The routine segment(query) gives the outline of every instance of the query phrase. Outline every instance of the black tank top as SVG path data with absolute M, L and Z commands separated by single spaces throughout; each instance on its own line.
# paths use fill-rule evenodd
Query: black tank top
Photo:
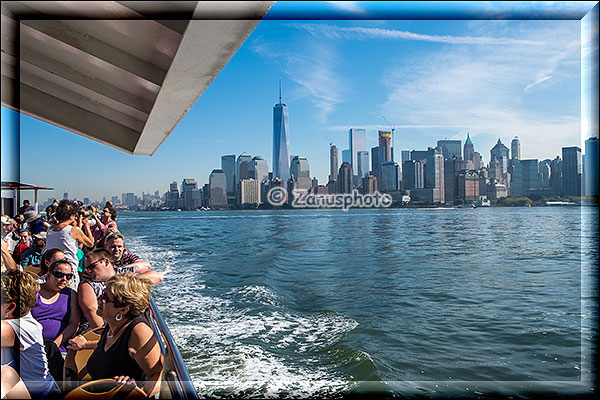
M 109 329 L 104 329 L 100 339 L 96 348 L 90 357 L 87 364 L 87 370 L 93 380 L 108 378 L 112 378 L 115 376 L 128 376 L 136 380 L 136 384 L 148 380 L 143 371 L 129 353 L 128 348 L 128 342 L 134 327 L 141 322 L 151 327 L 146 317 L 143 314 L 131 320 L 133 321 L 126 327 L 124 331 L 108 350 L 104 352 L 104 347 Z

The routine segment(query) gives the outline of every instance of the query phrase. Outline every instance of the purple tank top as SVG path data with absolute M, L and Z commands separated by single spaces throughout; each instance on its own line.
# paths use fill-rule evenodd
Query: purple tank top
M 44 339 L 53 340 L 65 329 L 69 322 L 71 310 L 70 309 L 70 296 L 75 292 L 68 287 L 66 287 L 59 292 L 59 297 L 54 303 L 50 304 L 43 303 L 40 298 L 40 293 L 37 294 L 37 301 L 34 307 L 31 311 L 32 316 L 42 325 Z M 59 346 L 60 352 L 66 352 L 66 350 L 63 346 Z

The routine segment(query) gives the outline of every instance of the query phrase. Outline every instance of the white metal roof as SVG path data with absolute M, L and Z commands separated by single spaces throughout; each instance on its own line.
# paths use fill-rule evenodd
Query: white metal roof
M 235 53 L 267 12 L 274 1 L 255 2 L 135 1 L 96 1 L 88 2 L 66 1 L 3 1 L 2 6 L 2 105 L 28 115 L 131 154 L 152 155 L 164 141 Z

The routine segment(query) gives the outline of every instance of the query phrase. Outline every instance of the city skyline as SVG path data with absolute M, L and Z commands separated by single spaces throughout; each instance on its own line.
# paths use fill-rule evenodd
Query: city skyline
M 270 154 L 273 131 L 271 110 L 277 102 L 279 78 L 283 81 L 285 102 L 289 110 L 290 155 L 308 157 L 312 176 L 326 184 L 329 173 L 329 143 L 336 145 L 340 154 L 347 149 L 347 133 L 349 128 L 366 129 L 366 151 L 377 145 L 379 130 L 391 130 L 384 117 L 395 127 L 395 159 L 399 161 L 400 150 L 424 150 L 444 139 L 460 139 L 463 143 L 468 133 L 485 162 L 489 162 L 489 150 L 499 137 L 508 148 L 514 135 L 520 138 L 523 158 L 552 159 L 561 153 L 562 146 L 577 146 L 584 149 L 584 140 L 598 133 L 585 128 L 585 118 L 580 109 L 581 69 L 579 52 L 583 43 L 579 20 L 565 21 L 405 21 L 359 20 L 312 21 L 270 20 L 266 18 L 258 26 L 169 138 L 153 157 L 134 157 L 21 115 L 21 181 L 55 187 L 54 193 L 40 193 L 41 202 L 46 197 L 61 198 L 64 190 L 79 198 L 96 198 L 123 192 L 165 192 L 169 182 L 187 177 L 206 183 L 212 170 L 219 167 L 221 155 L 245 153 L 262 156 L 273 170 Z M 67 150 L 75 165 L 107 163 L 92 181 L 84 171 L 73 171 L 69 177 L 58 176 L 51 170 L 25 160 L 40 160 Z M 266 16 L 275 15 L 293 4 L 276 3 Z M 14 113 L 2 108 L 3 126 L 8 123 Z M 375 6 L 357 3 L 355 13 Z M 336 9 L 340 5 L 327 4 L 332 12 L 350 12 Z

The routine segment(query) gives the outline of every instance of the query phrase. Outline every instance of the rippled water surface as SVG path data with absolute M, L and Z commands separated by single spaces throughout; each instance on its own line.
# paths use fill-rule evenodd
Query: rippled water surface
M 532 392 L 589 391 L 590 357 L 597 319 L 598 209 L 593 207 L 533 208 L 350 210 L 323 210 L 121 213 L 117 221 L 132 251 L 148 259 L 165 277 L 153 294 L 182 352 L 198 393 L 204 396 L 267 397 L 331 397 L 358 392 L 432 395 L 458 392 L 465 396 L 491 392 L 521 395 Z

